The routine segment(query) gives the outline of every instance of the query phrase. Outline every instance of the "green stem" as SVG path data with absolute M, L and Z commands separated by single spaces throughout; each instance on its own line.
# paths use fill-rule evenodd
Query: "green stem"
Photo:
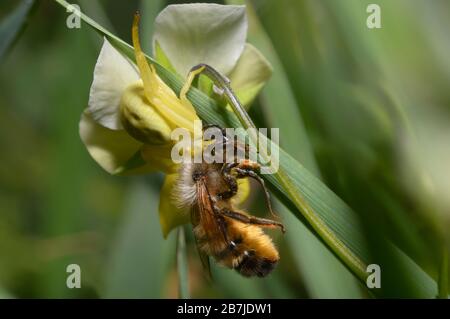
M 188 265 L 187 262 L 186 246 L 185 235 L 183 226 L 180 226 L 178 230 L 177 237 L 177 244 L 176 251 L 178 278 L 178 283 L 179 297 L 183 299 L 190 299 L 189 290 Z
M 291 199 L 297 208 L 312 227 L 327 245 L 361 281 L 365 282 L 367 277 L 366 266 L 327 226 L 314 212 L 307 202 L 296 189 L 295 186 L 284 170 L 281 168 L 275 173 L 275 177 Z M 250 141 L 253 145 L 257 146 L 257 150 L 262 157 L 265 163 L 270 162 L 267 154 L 258 149 L 259 144 L 257 142 L 256 127 L 250 117 L 241 104 L 234 93 L 230 85 L 230 81 L 209 65 L 201 64 L 192 68 L 190 72 L 203 68 L 202 72 L 210 78 L 224 93 L 233 111 L 239 120 L 242 127 L 246 129 L 249 134 Z

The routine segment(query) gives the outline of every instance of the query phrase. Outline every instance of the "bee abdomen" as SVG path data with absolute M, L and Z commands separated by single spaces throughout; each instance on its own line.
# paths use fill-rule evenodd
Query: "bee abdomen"
M 259 256 L 253 253 L 250 253 L 246 251 L 243 257 L 239 263 L 234 269 L 242 275 L 248 277 L 254 276 L 263 277 L 267 276 L 276 266 L 278 259 L 274 260 Z
M 278 252 L 269 237 L 263 233 L 260 229 L 254 226 L 252 227 L 245 225 L 244 229 L 234 227 L 227 227 L 228 241 L 224 241 L 222 237 L 209 235 L 200 223 L 194 227 L 194 233 L 200 250 L 214 258 L 218 263 L 224 266 L 235 270 L 242 275 L 248 277 L 265 277 L 274 270 L 279 260 Z M 241 224 L 235 223 L 234 226 Z
M 231 240 L 228 245 L 223 249 L 222 250 L 217 252 L 215 255 L 216 260 L 220 262 L 222 261 L 226 261 L 228 259 L 234 259 L 240 255 L 239 249 L 241 244 L 242 244 L 242 238 L 236 238 L 238 239 Z
M 215 259 L 222 264 L 234 269 L 244 276 L 249 277 L 255 276 L 264 277 L 268 275 L 276 266 L 278 259 L 271 259 L 259 255 L 257 251 L 251 249 L 247 249 L 242 243 L 242 239 L 230 241 L 230 244 L 223 250 L 215 254 Z

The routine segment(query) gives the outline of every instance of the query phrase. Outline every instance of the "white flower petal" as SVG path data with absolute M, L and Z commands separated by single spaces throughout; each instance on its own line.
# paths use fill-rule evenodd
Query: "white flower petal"
M 225 5 L 198 3 L 194 4 L 168 5 L 157 17 L 155 23 L 155 31 L 153 41 L 154 49 L 156 40 L 174 67 L 180 75 L 185 76 L 192 67 L 200 63 L 207 63 L 225 75 L 232 70 L 243 51 L 247 32 L 247 22 L 245 6 Z
M 83 112 L 79 125 L 79 134 L 89 153 L 98 164 L 109 173 L 114 173 L 117 169 L 123 165 L 141 148 L 142 144 L 132 138 L 123 130 L 111 130 L 100 125 L 93 120 L 87 112 Z
M 119 116 L 119 107 L 122 94 L 129 85 L 135 82 L 139 79 L 139 74 L 135 65 L 112 46 L 105 38 L 104 42 L 95 67 L 93 81 L 90 92 L 88 111 L 96 122 L 107 128 L 115 130 L 122 129 Z

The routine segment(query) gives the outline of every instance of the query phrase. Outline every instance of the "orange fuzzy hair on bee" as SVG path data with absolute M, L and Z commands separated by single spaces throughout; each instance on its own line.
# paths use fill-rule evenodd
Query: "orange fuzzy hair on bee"
M 219 264 L 238 271 L 241 274 L 245 276 L 254 276 L 263 277 L 270 273 L 275 267 L 279 259 L 279 254 L 270 237 L 264 233 L 260 227 L 253 225 L 248 225 L 228 218 L 225 221 L 228 232 L 229 240 L 228 244 L 218 238 L 213 237 L 208 240 L 201 240 L 205 232 L 201 224 L 197 225 L 194 229 L 195 236 L 200 239 L 200 243 L 199 248 L 207 254 L 213 256 Z

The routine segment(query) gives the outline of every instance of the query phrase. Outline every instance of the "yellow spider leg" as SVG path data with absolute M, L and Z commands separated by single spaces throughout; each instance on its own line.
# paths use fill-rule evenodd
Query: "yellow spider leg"
M 132 37 L 136 60 L 144 86 L 145 95 L 149 102 L 153 104 L 161 114 L 178 127 L 182 127 L 191 129 L 193 121 L 198 118 L 197 117 L 191 105 L 191 109 L 184 107 L 186 103 L 181 102 L 167 85 L 157 77 L 156 72 L 153 65 L 149 65 L 140 45 L 139 34 L 139 26 L 140 16 L 137 12 L 134 17 L 132 32 Z

